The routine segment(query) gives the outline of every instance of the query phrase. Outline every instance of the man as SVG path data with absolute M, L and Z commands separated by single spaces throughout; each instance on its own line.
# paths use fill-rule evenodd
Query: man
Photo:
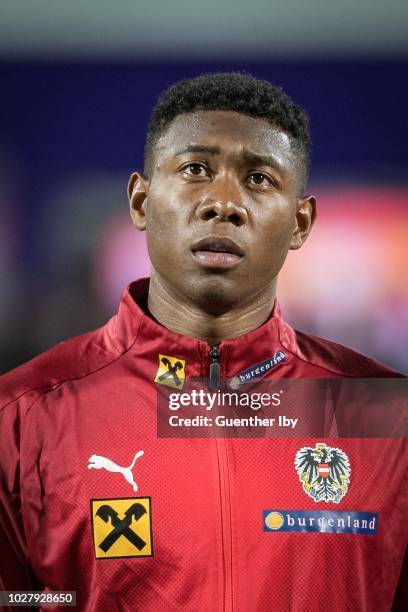
M 402 439 L 380 440 L 309 436 L 239 439 L 201 434 L 194 438 L 157 437 L 156 393 L 187 390 L 191 379 L 206 379 L 210 390 L 251 387 L 255 380 L 295 379 L 390 378 L 401 376 L 384 366 L 339 345 L 295 331 L 284 321 L 276 299 L 276 281 L 289 249 L 299 249 L 310 233 L 316 214 L 315 197 L 305 194 L 309 165 L 310 138 L 306 115 L 281 90 L 250 76 L 233 73 L 209 75 L 178 83 L 162 95 L 152 114 L 146 144 L 144 173 L 133 172 L 128 187 L 131 217 L 138 230 L 146 230 L 152 272 L 150 280 L 137 281 L 124 293 L 118 314 L 103 328 L 61 344 L 1 379 L 1 528 L 3 589 L 47 588 L 50 592 L 75 591 L 80 610 L 243 610 L 390 610 L 404 554 L 403 516 L 406 509 Z

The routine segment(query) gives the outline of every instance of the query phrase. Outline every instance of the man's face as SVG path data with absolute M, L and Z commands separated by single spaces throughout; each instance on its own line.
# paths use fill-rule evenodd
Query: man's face
M 274 284 L 290 248 L 299 248 L 309 232 L 314 216 L 314 198 L 300 198 L 302 165 L 286 134 L 263 119 L 254 118 L 234 112 L 218 111 L 198 111 L 176 117 L 155 147 L 154 168 L 149 182 L 137 173 L 132 175 L 129 188 L 132 216 L 139 229 L 146 228 L 148 249 L 154 273 L 183 301 L 200 306 L 207 311 L 220 314 L 254 299 L 256 295 Z

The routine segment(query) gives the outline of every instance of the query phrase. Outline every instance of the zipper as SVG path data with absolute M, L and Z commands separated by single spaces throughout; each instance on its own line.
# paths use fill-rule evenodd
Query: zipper
M 227 440 L 224 438 L 215 438 L 218 462 L 221 508 L 222 549 L 223 553 L 224 583 L 223 606 L 223 612 L 233 612 L 233 606 L 232 571 L 232 532 L 231 509 L 230 486 L 227 447 Z
M 223 438 L 215 437 L 215 443 L 218 465 L 218 482 L 220 494 L 221 525 L 222 543 L 223 567 L 223 606 L 222 608 L 224 612 L 233 612 L 232 567 L 232 531 L 231 508 L 230 484 L 227 439 Z M 210 350 L 209 385 L 210 389 L 214 390 L 218 390 L 220 383 L 220 351 L 218 346 L 212 346 Z
M 213 390 L 218 390 L 220 382 L 220 354 L 218 346 L 212 346 L 210 352 L 210 356 L 211 362 L 210 360 L 209 381 L 209 388 Z

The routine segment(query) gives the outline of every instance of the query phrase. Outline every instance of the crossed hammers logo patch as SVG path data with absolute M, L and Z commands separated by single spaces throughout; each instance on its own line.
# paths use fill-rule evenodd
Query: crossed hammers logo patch
M 174 388 L 178 389 L 182 389 L 185 381 L 185 360 L 175 357 L 159 354 L 159 365 L 154 382 Z
M 95 555 L 97 559 L 106 558 L 129 557 L 144 557 L 153 555 L 151 521 L 151 497 L 139 498 L 91 500 L 92 526 Z

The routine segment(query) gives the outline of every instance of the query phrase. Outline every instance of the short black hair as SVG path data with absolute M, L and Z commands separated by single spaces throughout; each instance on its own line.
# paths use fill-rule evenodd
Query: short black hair
M 307 182 L 310 166 L 310 153 L 311 143 L 308 117 L 304 109 L 294 103 L 289 96 L 285 94 L 281 88 L 273 85 L 268 81 L 259 79 L 247 73 L 235 72 L 204 74 L 194 78 L 180 81 L 171 86 L 161 94 L 152 112 L 148 127 L 145 148 L 144 173 L 149 178 L 153 171 L 154 147 L 171 122 L 179 115 L 201 110 L 214 110 L 233 111 L 253 117 L 266 119 L 274 126 L 279 128 L 289 135 L 293 146 L 300 155 L 303 167 L 303 188 Z

